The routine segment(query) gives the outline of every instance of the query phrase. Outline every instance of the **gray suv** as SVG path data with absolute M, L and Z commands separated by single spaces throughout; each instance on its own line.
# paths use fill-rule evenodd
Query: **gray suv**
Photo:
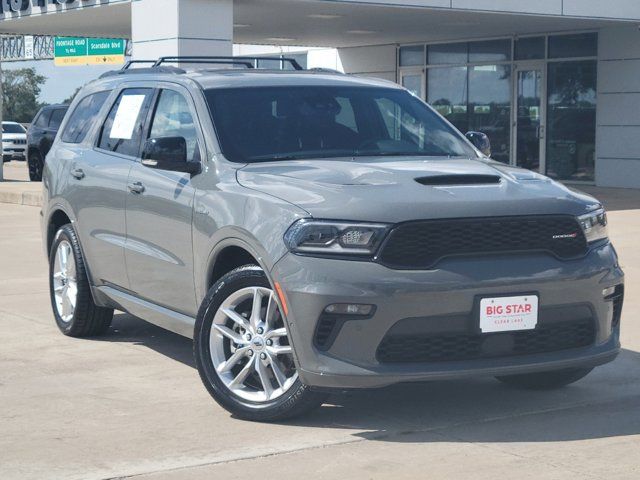
M 600 202 L 535 173 L 490 160 L 483 134 L 462 135 L 425 103 L 394 83 L 321 71 L 302 71 L 293 60 L 290 71 L 256 70 L 254 60 L 243 58 L 168 58 L 149 67 L 127 68 L 104 76 L 81 90 L 70 108 L 45 165 L 42 230 L 50 267 L 51 300 L 56 323 L 65 335 L 80 337 L 107 333 L 115 308 L 193 339 L 195 359 L 202 381 L 215 400 L 239 418 L 266 421 L 295 416 L 320 405 L 330 392 L 408 382 L 492 375 L 505 383 L 524 388 L 552 388 L 570 384 L 618 355 L 624 276 L 608 237 L 606 215 Z M 210 64 L 227 63 L 239 68 L 205 67 L 189 71 L 167 65 L 177 60 Z

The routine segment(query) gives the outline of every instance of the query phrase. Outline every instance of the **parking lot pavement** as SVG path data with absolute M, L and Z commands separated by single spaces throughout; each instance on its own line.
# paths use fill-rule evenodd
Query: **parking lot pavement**
M 572 387 L 552 392 L 524 392 L 507 388 L 492 379 L 402 385 L 386 389 L 332 397 L 327 405 L 308 417 L 274 425 L 237 421 L 213 402 L 201 384 L 193 364 L 190 341 L 123 314 L 118 314 L 107 337 L 83 341 L 59 335 L 50 312 L 45 264 L 40 243 L 38 208 L 0 204 L 0 351 L 0 479 L 95 479 L 139 477 L 143 479 L 244 479 L 256 475 L 283 480 L 297 478 L 399 479 L 410 478 L 510 478 L 561 479 L 574 478 L 639 479 L 640 473 L 640 328 L 635 318 L 640 308 L 640 248 L 640 191 L 607 195 L 612 234 L 627 274 L 627 295 L 623 317 L 623 352 L 619 358 Z
M 4 164 L 3 171 L 4 181 L 0 181 L 0 203 L 6 203 L 35 206 L 41 205 L 42 201 L 42 184 L 39 182 L 30 182 L 29 178 L 27 162 L 23 161 L 12 161 Z

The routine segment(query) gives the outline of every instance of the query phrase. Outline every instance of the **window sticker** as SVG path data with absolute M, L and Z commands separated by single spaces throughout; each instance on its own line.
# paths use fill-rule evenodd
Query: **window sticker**
M 131 140 L 141 108 L 146 97 L 145 95 L 124 95 L 121 99 L 110 133 L 110 138 L 117 139 Z

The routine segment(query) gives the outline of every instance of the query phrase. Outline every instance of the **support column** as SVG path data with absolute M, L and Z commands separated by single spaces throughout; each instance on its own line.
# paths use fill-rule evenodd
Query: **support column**
M 4 109 L 3 100 L 3 94 L 2 79 L 3 81 L 2 71 L 1 54 L 0 56 L 0 125 L 2 124 L 3 118 L 3 107 Z M 0 162 L 0 181 L 4 181 L 3 173 L 4 157 Z M 0 129 L 0 146 L 2 141 L 2 129 Z M 1 153 L 0 156 L 4 156 Z
M 137 0 L 132 2 L 132 30 L 133 58 L 137 60 L 152 60 L 162 56 L 217 55 L 232 56 L 233 38 L 233 0 Z

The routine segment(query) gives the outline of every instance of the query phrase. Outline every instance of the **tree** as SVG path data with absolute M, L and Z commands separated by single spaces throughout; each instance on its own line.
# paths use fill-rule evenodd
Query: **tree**
M 63 104 L 70 105 L 76 96 L 80 91 L 82 88 L 83 87 L 78 87 L 70 96 L 61 102 Z
M 5 70 L 2 77 L 3 115 L 4 121 L 13 121 L 21 123 L 30 123 L 33 119 L 38 111 L 44 104 L 38 101 L 42 86 L 46 80 L 45 76 L 37 74 L 35 68 L 24 68 L 15 70 Z

